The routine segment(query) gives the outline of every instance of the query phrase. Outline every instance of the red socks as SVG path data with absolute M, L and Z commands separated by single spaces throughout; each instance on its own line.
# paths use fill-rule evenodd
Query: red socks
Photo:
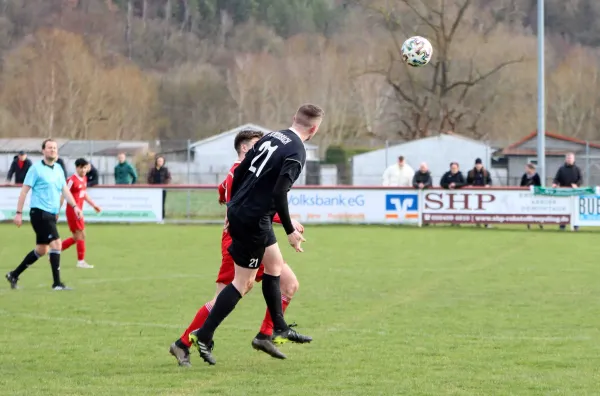
M 272 336 L 273 334 L 273 323 L 268 309 L 267 308 L 266 314 L 261 327 L 260 329 L 260 333 L 261 333 L 268 336 Z M 282 310 L 284 314 L 286 312 L 285 311 L 289 304 L 291 300 L 291 298 L 286 296 L 282 294 Z
M 62 241 L 62 246 L 61 250 L 63 251 L 68 249 L 70 247 L 75 244 L 75 240 L 71 237 Z
M 85 258 L 85 241 L 83 240 L 77 240 L 76 242 L 76 246 L 78 261 L 83 261 Z
M 213 307 L 209 302 L 204 305 L 196 314 L 193 320 L 189 326 L 180 338 L 181 342 L 189 348 L 191 344 L 189 340 L 189 334 L 193 331 L 201 328 L 209 315 Z

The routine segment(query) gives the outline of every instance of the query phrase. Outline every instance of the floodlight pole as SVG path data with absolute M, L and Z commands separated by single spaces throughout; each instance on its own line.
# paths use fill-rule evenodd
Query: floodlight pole
M 545 137 L 545 27 L 544 6 L 545 0 L 537 0 L 537 41 L 538 63 L 538 87 L 537 130 L 537 159 L 538 173 L 540 177 L 542 186 L 545 186 L 546 182 Z

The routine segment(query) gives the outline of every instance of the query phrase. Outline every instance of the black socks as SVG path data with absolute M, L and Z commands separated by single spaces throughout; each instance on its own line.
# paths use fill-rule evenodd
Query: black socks
M 229 284 L 220 292 L 210 313 L 203 326 L 198 330 L 197 335 L 199 340 L 204 343 L 210 342 L 213 338 L 214 333 L 216 329 L 221 323 L 233 310 L 242 297 L 239 291 L 235 288 L 233 284 Z
M 38 260 L 40 256 L 34 249 L 26 255 L 22 262 L 16 269 L 11 272 L 11 276 L 16 279 L 20 276 L 20 274 L 24 272 L 27 268 Z
M 60 250 L 56 250 L 52 249 L 49 252 L 49 259 L 51 267 L 53 279 L 53 286 L 56 286 L 61 284 L 60 273 Z
M 273 321 L 274 331 L 280 331 L 288 329 L 288 326 L 284 319 L 282 305 L 280 285 L 280 276 L 273 276 L 265 273 L 262 278 L 262 287 L 263 295 L 267 305 L 272 321 Z

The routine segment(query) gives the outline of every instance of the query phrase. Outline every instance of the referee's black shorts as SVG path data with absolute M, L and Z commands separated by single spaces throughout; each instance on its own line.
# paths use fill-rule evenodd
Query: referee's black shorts
M 31 208 L 30 213 L 30 221 L 36 235 L 36 245 L 47 245 L 51 242 L 60 238 L 57 228 L 57 222 L 56 215 L 37 208 Z
M 269 216 L 265 216 L 259 219 L 249 219 L 229 209 L 227 214 L 229 225 L 228 227 L 232 242 L 228 249 L 236 265 L 238 265 L 244 268 L 257 269 L 262 261 L 266 247 L 276 244 L 277 240 L 272 227 L 272 218 Z

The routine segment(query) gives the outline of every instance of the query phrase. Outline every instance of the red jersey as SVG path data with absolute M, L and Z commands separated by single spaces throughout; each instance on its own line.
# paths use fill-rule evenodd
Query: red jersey
M 87 177 L 85 176 L 82 178 L 75 174 L 67 179 L 67 185 L 75 201 L 75 202 L 79 209 L 83 210 L 83 205 L 86 195 Z
M 233 182 L 233 176 L 235 170 L 242 161 L 237 160 L 232 166 L 229 171 L 227 176 L 224 181 L 220 184 L 218 188 L 219 194 L 219 201 L 228 203 L 231 199 L 231 190 Z M 272 221 L 277 223 L 281 223 L 279 216 L 276 213 Z M 224 233 L 227 233 L 228 221 L 226 216 L 224 227 Z

